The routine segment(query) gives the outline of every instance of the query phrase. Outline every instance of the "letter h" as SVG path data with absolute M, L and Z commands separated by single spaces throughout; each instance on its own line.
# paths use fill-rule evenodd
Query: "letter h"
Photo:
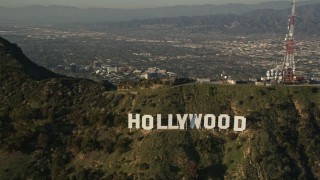
M 135 127 L 136 129 L 140 129 L 140 114 L 136 114 L 136 116 L 134 120 L 133 118 L 133 114 L 128 114 L 128 128 L 131 128 L 129 129 L 133 128 L 133 122 L 136 126 Z

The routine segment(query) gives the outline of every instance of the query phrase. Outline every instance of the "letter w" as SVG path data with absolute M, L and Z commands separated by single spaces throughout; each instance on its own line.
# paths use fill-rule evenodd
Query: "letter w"
M 191 130 L 192 128 L 193 130 L 195 125 L 197 129 L 200 129 L 201 127 L 202 114 L 196 115 L 198 114 L 189 114 L 190 126 Z

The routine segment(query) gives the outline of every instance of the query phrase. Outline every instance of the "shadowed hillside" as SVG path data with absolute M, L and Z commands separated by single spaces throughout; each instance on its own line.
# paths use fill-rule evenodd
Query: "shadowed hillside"
M 1 67 L 1 75 L 7 75 L 5 74 L 15 73 L 19 71 L 24 71 L 19 75 L 16 76 L 20 78 L 24 78 L 28 77 L 31 78 L 35 80 L 41 80 L 45 79 L 63 77 L 62 75 L 59 75 L 52 72 L 36 64 L 31 61 L 24 55 L 19 47 L 18 48 L 16 44 L 13 44 L 4 39 L 0 37 L 0 48 L 1 64 L 0 69 Z M 2 76 L 3 79 L 6 76 Z
M 0 179 L 142 179 L 179 179 L 183 178 L 196 179 L 210 178 L 219 179 L 312 179 L 320 178 L 320 108 L 320 87 L 285 86 L 267 87 L 243 86 L 220 86 L 204 84 L 197 84 L 131 91 L 112 91 L 96 82 L 80 79 L 65 78 L 33 65 L 33 72 L 39 72 L 35 78 L 24 65 L 18 65 L 24 58 L 23 54 L 15 55 L 20 50 L 15 46 L 2 40 L 0 46 L 0 155 Z M 136 130 L 130 131 L 127 127 L 127 114 L 132 112 L 146 114 L 211 113 L 218 115 L 224 113 L 231 115 L 244 115 L 247 119 L 247 129 L 241 133 L 236 133 L 231 130 L 214 131 L 200 130 L 156 130 L 150 131 Z

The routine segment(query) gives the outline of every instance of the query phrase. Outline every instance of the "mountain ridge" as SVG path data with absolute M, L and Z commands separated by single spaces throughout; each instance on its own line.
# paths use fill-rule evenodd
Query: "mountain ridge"
M 0 12 L 0 20 L 5 21 L 14 22 L 43 23 L 69 23 L 71 22 L 76 23 L 101 22 L 120 21 L 138 19 L 143 19 L 167 17 L 194 16 L 216 14 L 226 14 L 231 13 L 240 15 L 257 9 L 283 9 L 288 8 L 290 4 L 286 1 L 274 1 L 272 2 L 268 2 L 250 5 L 246 4 L 232 4 L 216 5 L 172 6 L 156 8 L 150 8 L 131 10 L 121 9 L 91 8 L 83 9 L 70 6 L 30 6 L 19 8 L 3 8 Z M 309 4 L 316 4 L 318 1 L 305 1 L 301 2 L 297 2 L 298 6 Z
M 223 33 L 241 34 L 262 33 L 285 33 L 287 27 L 288 13 L 289 15 L 288 9 L 281 10 L 265 9 L 260 10 L 255 10 L 241 15 L 231 14 L 222 14 L 202 16 L 185 17 L 179 17 L 163 18 L 139 20 L 118 22 L 106 23 L 105 26 L 111 28 L 113 27 L 118 28 L 132 28 L 130 27 L 140 28 L 145 25 L 170 25 L 182 28 L 187 27 L 191 27 L 192 32 L 197 32 L 197 28 L 199 32 L 216 31 Z M 298 33 L 308 35 L 318 33 L 320 28 L 320 4 L 313 5 L 308 5 L 297 7 L 297 15 L 296 32 Z M 104 23 L 97 23 L 99 28 L 99 24 L 103 29 Z M 192 29 L 193 26 L 196 29 Z

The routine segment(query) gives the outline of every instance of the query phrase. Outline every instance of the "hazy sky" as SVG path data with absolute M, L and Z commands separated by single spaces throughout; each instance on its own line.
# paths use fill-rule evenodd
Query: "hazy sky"
M 0 6 L 7 7 L 18 7 L 30 5 L 65 5 L 78 7 L 83 8 L 93 7 L 116 8 L 139 8 L 158 7 L 165 6 L 180 5 L 213 4 L 232 3 L 230 2 L 239 3 L 247 3 L 269 1 L 267 0 L 0 0 Z

